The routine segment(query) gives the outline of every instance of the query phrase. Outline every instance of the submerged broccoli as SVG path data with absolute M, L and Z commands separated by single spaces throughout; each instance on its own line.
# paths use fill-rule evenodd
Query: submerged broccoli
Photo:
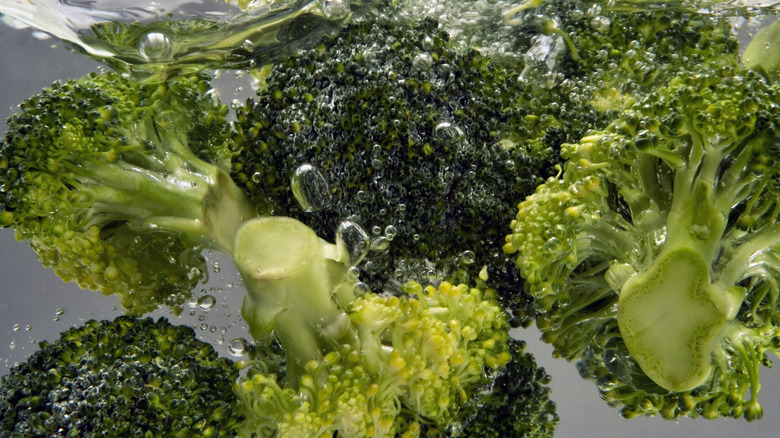
M 517 261 L 540 315 L 537 324 L 560 357 L 580 361 L 583 374 L 596 380 L 605 400 L 622 408 L 624 417 L 659 414 L 666 418 L 686 416 L 761 418 L 762 411 L 757 398 L 759 365 L 771 366 L 767 353 L 777 353 L 780 325 L 778 277 L 780 254 L 778 187 L 778 88 L 758 74 L 732 67 L 683 72 L 666 86 L 648 94 L 603 131 L 597 131 L 562 149 L 567 160 L 562 175 L 547 181 L 521 205 L 505 250 L 518 253 Z
M 419 437 L 421 430 L 441 433 L 466 420 L 462 404 L 479 402 L 482 398 L 479 388 L 490 387 L 503 368 L 512 358 L 508 349 L 507 325 L 500 307 L 490 300 L 490 292 L 444 282 L 437 288 L 410 283 L 405 286 L 410 295 L 384 296 L 368 293 L 355 298 L 345 310 L 354 337 L 351 342 L 335 345 L 317 359 L 302 363 L 303 369 L 297 374 L 289 364 L 280 375 L 267 360 L 252 364 L 247 378 L 239 384 L 236 391 L 247 419 L 243 426 L 241 435 L 296 437 L 303 436 L 330 436 L 335 433 L 340 437 Z M 554 420 L 548 417 L 519 415 L 508 420 L 521 422 L 532 421 L 535 427 L 553 428 Z M 522 402 L 529 411 L 542 411 L 546 393 L 540 392 Z M 534 379 L 536 366 L 523 372 L 523 378 Z M 522 436 L 545 436 L 531 433 Z
M 54 343 L 42 342 L 38 351 L 0 380 L 0 436 L 94 437 L 108 436 L 232 437 L 242 418 L 233 408 L 232 384 L 238 378 L 239 370 L 231 361 L 218 357 L 211 345 L 198 341 L 191 327 L 171 325 L 164 317 L 156 321 L 121 316 L 111 321 L 88 321 L 85 325 L 67 330 Z
M 566 93 L 545 93 L 518 75 L 521 66 L 499 64 L 473 50 L 463 53 L 452 47 L 448 35 L 438 29 L 436 21 L 426 20 L 404 25 L 382 19 L 351 22 L 338 36 L 269 68 L 258 96 L 238 114 L 238 125 L 243 133 L 244 148 L 233 160 L 233 177 L 267 213 L 293 216 L 315 229 L 320 236 L 333 240 L 341 221 L 351 221 L 365 228 L 372 243 L 361 266 L 362 277 L 374 290 L 399 289 L 395 282 L 434 268 L 447 277 L 464 270 L 471 279 L 487 264 L 492 280 L 515 277 L 501 250 L 504 229 L 513 212 L 513 207 L 549 174 L 557 161 L 559 144 L 581 137 L 594 111 L 570 103 Z M 509 303 L 520 325 L 529 322 L 524 302 Z M 315 195 L 299 196 L 292 181 L 300 180 L 302 187 Z M 499 287 L 500 299 L 506 295 Z
M 653 8 L 616 2 L 552 0 L 535 9 L 529 9 L 514 18 L 520 34 L 537 32 L 539 28 L 551 38 L 566 38 L 568 56 L 562 58 L 560 72 L 567 80 L 574 81 L 581 99 L 588 99 L 593 107 L 602 112 L 621 111 L 659 86 L 663 86 L 682 70 L 689 70 L 703 64 L 710 64 L 714 67 L 736 64 L 739 56 L 739 42 L 734 33 L 730 16 L 724 13 L 703 13 L 691 5 L 672 2 Z
M 107 293 L 116 293 L 133 314 L 152 309 L 173 291 L 185 294 L 202 273 L 181 257 L 208 248 L 230 255 L 248 289 L 241 312 L 258 349 L 248 372 L 235 389 L 245 421 L 239 428 L 241 436 L 395 436 L 400 433 L 415 437 L 424 430 L 443 432 L 467 420 L 463 404 L 476 402 L 493 384 L 513 357 L 508 350 L 509 324 L 492 291 L 440 283 L 437 288 L 412 287 L 395 296 L 367 293 L 349 268 L 354 256 L 343 231 L 332 245 L 303 223 L 286 216 L 258 217 L 221 165 L 231 153 L 223 108 L 214 101 L 205 76 L 183 77 L 155 85 L 142 85 L 114 74 L 94 75 L 56 85 L 23 105 L 21 113 L 11 118 L 2 150 L 7 190 L 3 194 L 2 224 L 14 227 L 61 276 Z M 160 247 L 144 245 L 149 236 L 163 235 L 176 245 Z M 542 431 L 555 424 L 555 417 L 536 416 Z M 539 392 L 539 408 L 548 413 L 547 393 Z
M 117 295 L 123 307 L 138 315 L 164 304 L 177 307 L 207 271 L 200 250 L 202 245 L 229 250 L 237 224 L 255 213 L 221 165 L 229 156 L 229 126 L 226 120 L 227 108 L 216 101 L 206 76 L 180 77 L 163 84 L 143 85 L 111 73 L 103 75 L 94 74 L 55 84 L 20 105 L 20 111 L 9 118 L 7 132 L 0 142 L 0 167 L 3 171 L 0 198 L 0 226 L 14 228 L 18 239 L 28 240 L 44 266 L 51 267 L 64 281 L 75 281 L 82 287 Z
M 554 433 L 554 428 L 558 421 L 555 403 L 549 400 L 550 389 L 547 385 L 552 380 L 543 368 L 538 367 L 533 356 L 525 351 L 525 342 L 511 339 L 508 346 L 513 360 L 501 371 L 501 375 L 496 379 L 489 391 L 473 401 L 474 410 L 470 412 L 471 406 L 467 407 L 463 417 L 468 418 L 464 428 L 457 433 L 451 433 L 446 436 L 459 436 L 475 438 L 498 438 L 527 437 L 550 438 Z

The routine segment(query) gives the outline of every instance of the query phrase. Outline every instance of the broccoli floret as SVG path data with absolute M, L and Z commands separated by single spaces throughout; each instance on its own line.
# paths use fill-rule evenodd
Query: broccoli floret
M 238 385 L 236 391 L 247 418 L 241 436 L 258 433 L 262 436 L 328 436 L 337 431 L 339 437 L 418 437 L 422 430 L 440 434 L 464 419 L 461 406 L 480 394 L 479 388 L 503 385 L 502 380 L 495 380 L 510 360 L 507 326 L 503 311 L 491 298 L 492 292 L 443 282 L 437 288 L 412 282 L 404 285 L 408 295 L 388 296 L 366 293 L 353 300 L 345 311 L 356 335 L 354 344 L 343 343 L 320 358 L 306 363 L 300 375 L 289 375 L 290 367 L 280 376 L 265 360 L 252 365 L 247 378 Z M 528 411 L 548 409 L 545 390 L 540 389 L 521 402 Z M 528 382 L 536 377 L 536 367 L 517 373 Z M 530 434 L 521 436 L 545 436 Z
M 20 105 L 20 111 L 9 117 L 7 133 L 0 141 L 0 167 L 3 171 L 0 198 L 0 226 L 14 228 L 18 239 L 27 239 L 45 267 L 51 267 L 64 281 L 73 281 L 86 288 L 117 295 L 129 312 L 139 315 L 164 304 L 177 308 L 207 271 L 199 249 L 204 245 L 229 251 L 237 224 L 256 213 L 222 167 L 231 153 L 226 108 L 214 99 L 206 76 L 181 77 L 163 84 L 143 85 L 110 72 L 56 83 Z
M 341 221 L 351 221 L 365 228 L 373 244 L 361 265 L 362 278 L 374 290 L 399 289 L 394 282 L 433 268 L 447 277 L 461 269 L 474 279 L 485 264 L 495 271 L 514 270 L 500 251 L 507 221 L 513 214 L 513 207 L 550 173 L 558 158 L 559 144 L 582 136 L 594 111 L 572 104 L 565 92 L 560 97 L 540 91 L 534 83 L 519 78 L 519 67 L 496 63 L 472 50 L 464 54 L 452 47 L 447 34 L 437 29 L 437 23 L 430 19 L 404 25 L 379 19 L 352 22 L 336 37 L 270 68 L 258 96 L 238 113 L 238 126 L 244 134 L 244 146 L 233 162 L 233 176 L 262 210 L 277 215 L 288 215 L 303 221 L 331 242 Z M 319 172 L 316 202 L 301 206 L 291 183 L 302 168 Z M 520 299 L 512 307 L 519 321 L 527 316 Z M 511 272 L 496 273 L 491 278 L 513 277 Z
M 550 0 L 545 2 L 527 1 L 520 9 L 508 11 L 505 20 L 516 28 L 517 39 L 525 45 L 532 44 L 546 34 L 547 39 L 565 41 L 566 50 L 557 59 L 557 71 L 565 80 L 574 82 L 577 95 L 602 113 L 619 112 L 659 86 L 663 86 L 682 70 L 689 70 L 701 64 L 712 64 L 713 68 L 735 64 L 739 57 L 739 42 L 734 34 L 728 13 L 701 13 L 699 2 L 692 5 L 685 2 L 666 2 L 661 6 L 649 7 L 631 2 L 622 2 Z M 599 124 L 591 129 L 601 129 L 607 124 Z M 610 121 L 609 116 L 599 120 Z
M 490 389 L 472 401 L 472 410 L 464 409 L 465 427 L 445 436 L 481 438 L 493 438 L 506 437 L 515 438 L 526 437 L 551 438 L 559 419 L 554 402 L 549 399 L 550 389 L 548 385 L 551 379 L 544 369 L 538 366 L 532 354 L 525 352 L 525 341 L 509 339 L 509 349 L 513 360 L 502 369 Z
M 59 84 L 24 104 L 20 115 L 12 117 L 2 150 L 7 173 L 2 216 L 5 225 L 13 226 L 64 279 L 72 278 L 106 293 L 117 293 L 133 312 L 147 311 L 178 287 L 182 295 L 192 286 L 172 275 L 180 269 L 189 274 L 191 266 L 182 266 L 181 254 L 197 254 L 203 247 L 223 252 L 232 257 L 248 290 L 241 312 L 258 349 L 248 378 L 236 390 L 247 418 L 241 429 L 246 436 L 280 433 L 289 436 L 302 436 L 320 429 L 344 436 L 391 436 L 404 429 L 412 437 L 422 430 L 444 430 L 460 419 L 461 405 L 477 396 L 511 359 L 507 345 L 509 327 L 504 309 L 494 301 L 494 292 L 443 283 L 437 288 L 418 288 L 397 291 L 401 297 L 366 293 L 349 266 L 353 255 L 342 236 L 332 245 L 299 220 L 283 216 L 257 217 L 239 188 L 233 184 L 221 166 L 232 152 L 222 107 L 212 98 L 206 77 L 184 77 L 149 86 L 108 73 Z M 166 263 L 141 249 L 131 250 L 151 233 L 163 233 L 177 245 L 160 249 Z M 311 388 L 321 388 L 321 406 L 312 397 Z M 187 279 L 194 283 L 203 271 L 198 270 Z M 343 385 L 332 388 L 326 384 L 335 379 Z M 53 217 L 42 212 L 62 211 Z
M 461 406 L 490 387 L 512 357 L 508 349 L 508 325 L 504 310 L 495 302 L 494 291 L 441 282 L 437 288 L 409 282 L 398 296 L 360 291 L 341 259 L 345 248 L 325 242 L 303 223 L 288 217 L 261 217 L 245 223 L 237 232 L 233 258 L 249 290 L 241 311 L 259 348 L 247 378 L 236 390 L 247 419 L 241 436 L 258 433 L 262 436 L 317 436 L 338 431 L 338 436 L 418 436 L 422 428 L 443 432 L 466 419 Z M 528 406 L 545 406 L 544 392 Z M 275 353 L 275 341 L 284 353 L 283 367 Z M 278 248 L 294 248 L 283 253 Z
M 778 351 L 778 257 L 780 248 L 777 163 L 779 90 L 758 74 L 733 67 L 682 72 L 666 86 L 650 93 L 603 131 L 598 131 L 562 149 L 567 160 L 561 176 L 549 180 L 521 204 L 505 250 L 518 253 L 517 262 L 540 315 L 537 322 L 545 341 L 552 343 L 558 356 L 581 361 L 582 374 L 596 380 L 604 398 L 627 417 L 659 414 L 667 419 L 685 416 L 760 418 L 758 369 L 772 364 L 766 354 Z
M 25 362 L 12 368 L 0 381 L 0 436 L 95 437 L 114 436 L 229 437 L 234 436 L 236 427 L 243 418 L 234 410 L 232 387 L 240 372 L 233 362 L 218 356 L 212 346 L 198 340 L 192 327 L 171 325 L 164 317 L 156 321 L 151 318 L 137 319 L 127 316 L 121 316 L 111 321 L 88 321 L 85 325 L 67 330 L 54 343 L 42 342 L 39 349 Z

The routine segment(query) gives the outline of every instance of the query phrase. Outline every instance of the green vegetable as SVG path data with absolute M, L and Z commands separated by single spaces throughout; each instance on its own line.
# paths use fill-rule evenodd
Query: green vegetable
M 558 421 L 555 404 L 549 398 L 550 388 L 547 386 L 551 380 L 543 368 L 538 367 L 532 354 L 525 352 L 525 342 L 516 340 L 509 340 L 509 347 L 513 360 L 504 369 L 489 392 L 477 400 L 479 403 L 463 429 L 458 435 L 452 434 L 448 436 L 478 437 L 482 438 L 519 437 L 553 437 L 554 428 Z
M 238 126 L 243 134 L 243 148 L 233 160 L 233 177 L 262 210 L 273 215 L 288 215 L 301 220 L 326 239 L 334 241 L 341 222 L 350 221 L 368 230 L 365 259 L 358 260 L 362 280 L 375 290 L 398 290 L 407 277 L 427 281 L 420 273 L 434 270 L 447 278 L 474 279 L 486 265 L 501 300 L 516 294 L 505 293 L 517 278 L 516 270 L 500 251 L 506 226 L 516 204 L 554 170 L 560 143 L 580 138 L 596 114 L 589 106 L 570 100 L 564 90 L 560 95 L 537 87 L 535 82 L 518 79 L 522 65 L 499 64 L 473 50 L 461 53 L 433 20 L 403 23 L 379 19 L 354 21 L 335 37 L 262 71 L 258 99 L 250 101 L 238 115 Z M 513 311 L 513 325 L 527 325 L 530 321 L 526 301 L 502 302 Z M 308 182 L 313 197 L 300 196 L 294 184 L 305 177 L 320 183 Z
M 11 437 L 33 436 L 70 437 L 128 436 L 171 437 L 232 437 L 242 418 L 233 408 L 232 383 L 238 378 L 239 370 L 231 361 L 218 357 L 212 346 L 198 340 L 190 327 L 171 325 L 164 317 L 156 321 L 121 316 L 111 321 L 88 321 L 85 325 L 67 330 L 54 343 L 42 342 L 39 349 L 25 362 L 12 368 L 0 381 L 0 435 Z
M 666 85 L 647 94 L 606 128 L 562 148 L 567 161 L 560 176 L 549 180 L 521 203 L 505 250 L 517 253 L 517 262 L 540 315 L 537 324 L 560 357 L 581 361 L 581 372 L 597 381 L 603 396 L 609 403 L 623 407 L 625 417 L 659 414 L 666 418 L 687 416 L 760 418 L 758 366 L 771 364 L 767 355 L 778 350 L 778 252 L 780 248 L 777 195 L 778 87 L 759 74 L 733 66 L 683 71 Z
M 18 239 L 27 239 L 44 266 L 51 267 L 64 281 L 74 281 L 82 287 L 117 295 L 122 305 L 132 313 L 140 315 L 165 303 L 176 310 L 207 271 L 199 250 L 204 246 L 230 251 L 233 235 L 240 222 L 256 213 L 222 167 L 230 155 L 229 126 L 226 120 L 227 108 L 216 101 L 206 76 L 180 77 L 163 84 L 143 85 L 110 73 L 56 83 L 20 105 L 20 111 L 9 117 L 7 130 L 0 142 L 0 167 L 3 171 L 0 198 L 0 226 L 14 228 Z
M 201 249 L 219 250 L 233 258 L 248 290 L 241 312 L 257 345 L 246 375 L 235 386 L 237 409 L 246 418 L 238 429 L 241 436 L 316 436 L 320 435 L 393 437 L 397 434 L 442 433 L 468 421 L 480 400 L 512 360 L 526 363 L 530 358 L 510 353 L 507 315 L 491 290 L 437 281 L 437 288 L 412 283 L 394 293 L 374 294 L 366 291 L 349 268 L 356 254 L 348 244 L 352 228 L 342 230 L 333 245 L 295 218 L 280 216 L 259 217 L 223 167 L 234 149 L 224 107 L 215 101 L 206 76 L 186 76 L 147 86 L 115 74 L 93 75 L 55 85 L 27 101 L 12 119 L 0 150 L 6 171 L 2 207 L 3 225 L 13 227 L 60 276 L 106 293 L 116 293 L 131 313 L 147 312 L 163 302 L 176 305 L 203 275 Z M 545 390 L 532 397 L 517 396 L 531 412 L 539 408 L 544 414 L 528 418 L 544 437 L 556 423 Z M 172 244 L 157 248 L 148 239 L 162 235 Z M 529 382 L 537 377 L 536 367 L 527 370 Z
M 612 116 L 629 107 L 647 93 L 668 83 L 681 69 L 688 70 L 705 63 L 717 66 L 733 65 L 738 62 L 739 41 L 733 34 L 732 25 L 725 13 L 702 13 L 687 2 L 666 2 L 661 6 L 650 7 L 634 1 L 618 2 L 549 0 L 539 4 L 529 1 L 522 5 L 525 9 L 506 12 L 520 41 L 543 37 L 542 42 L 561 40 L 564 54 L 557 57 L 557 71 L 567 82 L 572 82 L 579 99 L 587 101 L 598 111 Z M 591 127 L 600 130 L 606 123 Z
M 241 431 L 241 437 L 256 433 L 260 436 L 330 436 L 337 431 L 339 437 L 418 437 L 421 430 L 439 434 L 453 425 L 468 420 L 469 410 L 461 410 L 461 405 L 479 402 L 482 397 L 478 388 L 498 383 L 503 368 L 512 358 L 508 346 L 507 326 L 502 309 L 491 298 L 491 292 L 443 282 L 438 288 L 412 283 L 406 285 L 407 295 L 385 296 L 367 293 L 353 299 L 344 311 L 353 334 L 335 347 L 330 347 L 317 358 L 300 363 L 302 370 L 294 374 L 289 364 L 281 373 L 273 367 L 273 361 L 263 360 L 251 364 L 247 378 L 238 385 L 236 392 L 247 419 Z M 558 417 L 535 416 L 533 412 L 549 409 L 551 404 L 536 405 L 546 401 L 547 393 L 541 388 L 530 397 L 520 399 L 531 414 L 519 415 L 510 421 L 530 424 L 528 436 L 540 436 L 532 427 L 552 429 Z M 532 381 L 537 371 L 535 363 L 532 368 L 524 369 L 523 377 Z M 307 346 L 306 332 L 299 327 L 296 341 Z

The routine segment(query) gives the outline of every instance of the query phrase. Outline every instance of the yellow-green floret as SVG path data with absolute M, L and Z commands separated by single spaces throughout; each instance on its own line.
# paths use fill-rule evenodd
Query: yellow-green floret
M 443 282 L 437 287 L 408 283 L 405 288 L 409 295 L 385 296 L 368 293 L 358 297 L 345 309 L 357 334 L 356 344 L 338 346 L 318 360 L 308 361 L 300 378 L 294 381 L 272 369 L 266 361 L 250 362 L 248 375 L 235 388 L 242 411 L 248 417 L 242 426 L 241 435 L 293 437 L 301 436 L 378 437 L 417 437 L 423 429 L 445 431 L 460 419 L 460 411 L 476 394 L 475 390 L 487 384 L 512 358 L 508 348 L 508 327 L 503 310 L 495 302 L 491 292 Z

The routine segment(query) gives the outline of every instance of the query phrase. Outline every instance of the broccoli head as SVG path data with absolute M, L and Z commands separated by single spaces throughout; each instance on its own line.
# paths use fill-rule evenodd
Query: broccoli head
M 701 13 L 701 2 L 665 2 L 661 5 L 649 5 L 644 2 L 628 1 L 624 2 L 550 0 L 546 1 L 528 1 L 506 13 L 505 21 L 514 27 L 518 47 L 541 47 L 555 40 L 563 41 L 565 49 L 558 57 L 555 69 L 563 80 L 573 82 L 579 99 L 587 101 L 600 113 L 618 112 L 657 87 L 663 86 L 682 70 L 689 70 L 701 64 L 712 64 L 716 66 L 734 65 L 739 57 L 739 42 L 734 34 L 731 14 L 726 11 L 715 13 Z M 607 125 L 599 123 L 591 129 L 601 129 Z M 610 117 L 602 117 L 599 121 L 611 121 Z
M 549 399 L 550 391 L 548 385 L 551 379 L 544 369 L 538 366 L 532 354 L 525 352 L 525 341 L 509 339 L 509 350 L 513 359 L 503 368 L 490 389 L 472 400 L 462 415 L 465 419 L 464 426 L 446 435 L 453 437 L 488 438 L 552 438 L 559 419 L 554 402 Z
M 256 100 L 251 101 L 237 114 L 244 147 L 234 159 L 232 175 L 264 212 L 298 218 L 331 242 L 342 220 L 362 225 L 372 242 L 361 267 L 362 278 L 375 290 L 398 289 L 403 280 L 434 268 L 447 277 L 462 269 L 473 279 L 486 264 L 496 271 L 514 269 L 501 252 L 506 224 L 513 214 L 513 207 L 551 172 L 558 160 L 559 144 L 581 137 L 595 112 L 568 100 L 568 93 L 546 93 L 518 75 L 522 66 L 497 63 L 473 50 L 464 53 L 453 48 L 447 34 L 437 28 L 437 22 L 427 19 L 410 24 L 378 19 L 353 21 L 338 35 L 281 63 L 270 66 Z M 312 196 L 301 204 L 294 181 L 303 178 Z M 522 302 L 512 306 L 517 316 L 525 314 Z M 503 277 L 498 273 L 489 277 L 497 280 Z
M 122 316 L 110 321 L 88 321 L 85 325 L 67 330 L 54 343 L 42 342 L 39 349 L 25 362 L 12 368 L 0 381 L 0 436 L 96 437 L 111 436 L 232 437 L 242 418 L 233 408 L 233 383 L 238 378 L 239 370 L 232 361 L 219 357 L 211 345 L 198 341 L 192 327 L 171 325 L 164 317 L 154 322 L 151 318 L 135 319 L 128 316 Z
M 27 239 L 44 266 L 50 267 L 65 281 L 76 281 L 80 286 L 118 296 L 122 305 L 137 315 L 163 304 L 177 307 L 207 272 L 200 250 L 204 245 L 229 249 L 237 223 L 255 213 L 223 167 L 230 154 L 227 109 L 213 97 L 207 76 L 181 77 L 162 84 L 145 85 L 108 72 L 56 83 L 21 104 L 20 111 L 9 117 L 7 133 L 0 141 L 0 167 L 3 171 L 0 198 L 0 226 L 14 228 L 18 239 Z
M 759 365 L 772 365 L 766 354 L 778 351 L 780 324 L 778 277 L 780 247 L 778 189 L 778 88 L 759 74 L 732 66 L 684 72 L 634 105 L 609 126 L 563 148 L 566 163 L 560 176 L 550 179 L 520 204 L 505 250 L 517 253 L 517 262 L 540 315 L 536 323 L 558 356 L 581 361 L 582 374 L 596 380 L 605 400 L 622 408 L 624 417 L 659 414 L 666 418 L 685 416 L 761 418 L 762 411 L 757 398 Z

